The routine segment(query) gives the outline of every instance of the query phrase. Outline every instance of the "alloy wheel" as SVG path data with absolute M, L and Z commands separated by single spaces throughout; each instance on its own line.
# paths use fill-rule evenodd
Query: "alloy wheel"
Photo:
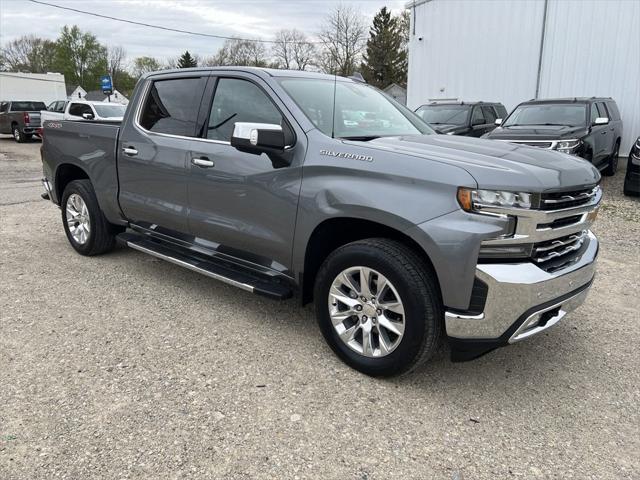
M 66 212 L 66 219 L 69 230 L 74 240 L 79 244 L 85 244 L 89 237 L 91 227 L 90 224 L 90 217 L 86 204 L 80 195 L 73 193 L 68 197 L 65 208 Z
M 387 278 L 377 271 L 368 267 L 357 266 L 346 269 L 336 276 L 330 287 L 328 298 L 328 306 L 332 325 L 342 342 L 352 350 L 366 357 L 384 357 L 396 349 L 402 340 L 405 329 L 405 313 L 403 304 L 397 290 Z

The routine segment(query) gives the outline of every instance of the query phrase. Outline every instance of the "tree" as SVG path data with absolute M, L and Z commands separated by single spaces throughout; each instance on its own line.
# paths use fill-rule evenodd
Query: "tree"
M 124 64 L 126 57 L 126 50 L 121 46 L 108 47 L 108 71 L 111 77 L 114 86 L 118 87 L 123 79 L 125 72 Z
M 217 53 L 211 58 L 204 62 L 209 66 L 256 66 L 263 67 L 267 66 L 266 50 L 263 44 L 259 42 L 248 40 L 233 39 L 226 41 Z
M 155 71 L 161 70 L 161 66 L 158 60 L 152 57 L 142 56 L 143 57 L 138 57 L 134 60 L 132 72 L 134 77 L 138 78 L 147 73 Z
M 323 48 L 320 58 L 320 66 L 325 72 L 345 76 L 352 75 L 359 64 L 364 45 L 366 29 L 362 15 L 350 6 L 339 5 L 326 17 L 319 35 Z
M 177 64 L 178 68 L 186 68 L 197 67 L 197 62 L 191 55 L 187 49 L 182 55 L 179 59 Z
M 407 54 L 404 44 L 400 18 L 392 16 L 388 9 L 384 7 L 375 15 L 370 31 L 362 66 L 362 73 L 364 78 L 368 83 L 380 88 L 384 88 L 393 83 L 404 84 L 406 80 L 407 68 Z
M 64 26 L 57 41 L 55 65 L 57 70 L 64 74 L 66 82 L 70 84 L 80 85 L 87 91 L 95 89 L 100 85 L 99 77 L 107 72 L 107 49 L 98 42 L 95 36 L 89 33 L 83 33 L 76 25 L 72 27 Z
M 55 42 L 37 37 L 33 35 L 23 36 L 10 42 L 0 49 L 0 61 L 3 70 L 12 71 L 18 71 L 32 73 L 45 73 L 54 69 L 54 62 L 56 46 Z
M 309 42 L 303 33 L 295 29 L 289 30 L 281 30 L 276 33 L 274 45 L 272 51 L 273 56 L 277 64 L 286 69 L 304 70 L 311 65 L 316 54 L 316 50 L 313 44 Z

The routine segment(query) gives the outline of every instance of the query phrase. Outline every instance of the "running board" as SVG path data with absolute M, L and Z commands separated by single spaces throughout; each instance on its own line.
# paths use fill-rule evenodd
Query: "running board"
M 246 271 L 240 267 L 232 268 L 228 262 L 224 265 L 212 258 L 207 260 L 201 256 L 191 255 L 188 249 L 173 245 L 167 242 L 163 242 L 141 234 L 127 232 L 117 235 L 117 241 L 134 249 L 196 272 L 206 276 L 247 291 L 274 299 L 283 300 L 291 297 L 293 293 L 290 287 L 273 279 L 252 272 Z

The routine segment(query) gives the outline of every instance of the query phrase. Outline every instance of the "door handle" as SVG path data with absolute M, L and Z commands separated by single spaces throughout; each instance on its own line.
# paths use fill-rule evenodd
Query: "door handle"
M 215 166 L 214 162 L 210 160 L 206 157 L 202 157 L 198 158 L 192 158 L 191 162 L 193 163 L 191 164 L 198 166 L 202 168 L 210 168 Z
M 602 135 L 606 135 L 607 133 L 606 129 L 605 131 L 602 131 L 601 133 Z
M 135 148 L 131 147 L 123 147 L 123 153 L 126 155 L 131 156 L 135 156 L 139 153 L 138 152 Z

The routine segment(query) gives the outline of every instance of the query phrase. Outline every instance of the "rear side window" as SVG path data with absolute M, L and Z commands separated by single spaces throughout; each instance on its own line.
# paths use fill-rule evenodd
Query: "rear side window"
M 494 123 L 497 117 L 493 106 L 483 106 L 482 109 L 486 123 Z
M 139 122 L 144 129 L 152 132 L 191 137 L 195 137 L 196 123 L 197 117 L 206 81 L 206 77 L 180 78 L 155 81 L 149 90 Z
M 600 116 L 597 108 L 595 103 L 591 105 L 591 124 L 594 124 L 596 119 Z
M 78 103 L 72 103 L 69 109 L 69 114 L 72 115 L 77 116 L 81 116 L 86 113 L 93 114 L 93 112 L 91 108 L 88 104 Z
M 249 81 L 231 78 L 221 78 L 217 85 L 208 124 L 207 138 L 222 141 L 230 141 L 235 122 L 254 122 L 281 125 L 286 133 L 288 128 L 281 114 L 267 95 L 256 85 Z
M 46 106 L 44 102 L 12 102 L 11 107 L 11 111 L 35 111 L 46 110 Z
M 483 124 L 487 123 L 485 120 L 484 116 L 480 107 L 475 107 L 473 110 L 471 122 L 472 122 L 472 125 Z
M 505 107 L 504 106 L 500 104 L 501 105 L 496 105 L 495 107 L 497 114 L 498 117 L 496 118 L 500 118 L 505 119 L 507 115 L 507 111 Z
M 611 117 L 611 120 L 615 121 L 619 121 L 620 119 L 620 114 L 617 105 L 614 101 L 607 101 L 606 104 Z

